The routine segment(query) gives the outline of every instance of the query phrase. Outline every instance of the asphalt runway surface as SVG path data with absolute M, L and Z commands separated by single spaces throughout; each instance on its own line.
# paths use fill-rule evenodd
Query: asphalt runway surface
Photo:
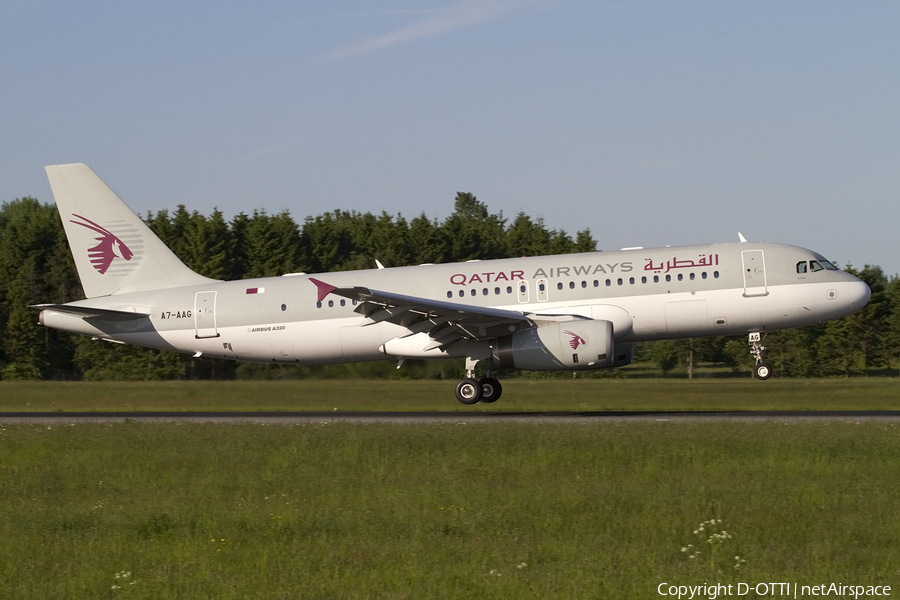
M 620 411 L 586 412 L 370 412 L 151 412 L 0 412 L 0 424 L 24 424 L 124 423 L 128 422 L 151 423 L 173 423 L 177 422 L 210 423 L 304 424 L 317 423 L 382 423 L 437 424 L 526 422 L 541 423 L 585 423 L 605 421 L 651 421 L 656 422 L 705 421 L 761 422 L 829 421 L 833 422 L 900 421 L 900 410 L 862 410 L 836 411 Z

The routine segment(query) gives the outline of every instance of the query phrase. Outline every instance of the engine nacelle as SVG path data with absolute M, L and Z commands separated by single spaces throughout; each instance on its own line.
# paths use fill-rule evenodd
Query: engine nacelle
M 579 370 L 607 368 L 629 364 L 633 356 L 632 344 L 622 344 L 617 349 L 614 339 L 612 322 L 603 320 L 573 320 L 534 328 L 497 339 L 494 351 L 494 358 L 502 367 L 540 371 Z

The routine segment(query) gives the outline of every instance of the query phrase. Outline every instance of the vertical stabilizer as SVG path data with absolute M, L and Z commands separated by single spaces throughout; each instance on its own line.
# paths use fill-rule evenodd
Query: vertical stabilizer
M 45 167 L 85 294 L 89 298 L 114 294 L 209 283 L 215 281 L 199 275 L 184 265 L 122 200 L 86 164 L 66 164 Z

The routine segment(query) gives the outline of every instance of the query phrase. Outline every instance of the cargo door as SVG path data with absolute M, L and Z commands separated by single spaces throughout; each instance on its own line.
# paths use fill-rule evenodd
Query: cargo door
M 679 301 L 670 301 L 665 303 L 665 311 L 667 331 L 669 335 L 687 337 L 705 335 L 709 326 L 706 303 L 704 299 L 699 300 Z
M 296 361 L 293 345 L 289 340 L 285 339 L 272 344 L 273 360 L 277 362 L 292 362 Z

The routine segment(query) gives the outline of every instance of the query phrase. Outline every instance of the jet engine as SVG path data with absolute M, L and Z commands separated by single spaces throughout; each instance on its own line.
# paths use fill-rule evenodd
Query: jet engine
M 629 343 L 615 344 L 612 321 L 583 319 L 550 324 L 519 332 L 498 339 L 494 349 L 494 358 L 502 367 L 541 371 L 598 369 L 627 365 L 633 359 L 633 346 Z

